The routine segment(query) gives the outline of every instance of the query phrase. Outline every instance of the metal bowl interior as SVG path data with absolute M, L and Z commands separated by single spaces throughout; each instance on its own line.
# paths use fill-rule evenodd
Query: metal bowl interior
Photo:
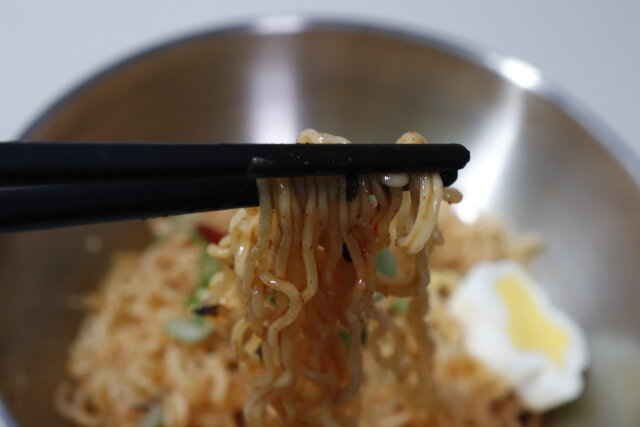
M 533 266 L 556 303 L 578 319 L 589 335 L 593 358 L 586 397 L 548 417 L 550 425 L 600 425 L 618 415 L 617 426 L 640 418 L 637 406 L 624 404 L 625 391 L 640 387 L 640 319 L 636 305 L 640 298 L 640 265 L 635 258 L 640 252 L 640 180 L 621 165 L 639 165 L 638 159 L 625 156 L 624 147 L 593 126 L 549 88 L 536 71 L 517 61 L 473 52 L 432 38 L 365 26 L 289 19 L 266 21 L 195 36 L 153 50 L 125 61 L 79 87 L 39 119 L 24 136 L 27 140 L 290 142 L 301 129 L 311 127 L 343 135 L 357 142 L 392 141 L 409 128 L 420 132 L 432 141 L 465 143 L 472 151 L 472 162 L 458 182 L 466 197 L 460 213 L 470 219 L 480 211 L 491 211 L 511 220 L 519 228 L 538 232 L 545 238 L 546 250 Z M 117 248 L 141 248 L 147 236 L 142 220 L 4 236 L 0 237 L 0 392 L 10 415 L 22 426 L 66 425 L 53 408 L 53 390 L 63 377 L 66 352 L 83 315 L 69 308 L 74 296 L 93 288 L 108 264 L 109 254 Z M 99 236 L 105 244 L 100 254 L 87 251 L 85 244 L 88 236 Z

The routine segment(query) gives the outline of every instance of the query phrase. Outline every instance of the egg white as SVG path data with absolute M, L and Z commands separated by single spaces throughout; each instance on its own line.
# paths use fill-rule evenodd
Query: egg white
M 464 345 L 467 352 L 487 366 L 490 370 L 502 376 L 516 392 L 527 407 L 532 410 L 541 412 L 575 399 L 583 389 L 582 371 L 587 367 L 588 355 L 585 337 L 576 322 L 553 305 L 544 291 L 521 265 L 511 260 L 502 260 L 494 262 L 483 262 L 478 264 L 467 273 L 448 302 L 448 309 L 464 330 Z M 560 366 L 541 350 L 531 350 L 519 348 L 512 340 L 509 329 L 510 323 L 509 313 L 498 291 L 497 285 L 500 279 L 508 276 L 515 278 L 531 296 L 531 298 L 548 319 L 568 335 L 568 344 Z

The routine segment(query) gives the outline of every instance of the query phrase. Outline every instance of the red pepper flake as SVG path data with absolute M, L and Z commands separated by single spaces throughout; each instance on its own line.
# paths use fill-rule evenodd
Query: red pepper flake
M 216 244 L 220 241 L 223 235 L 211 227 L 207 225 L 203 224 L 198 224 L 195 228 L 198 233 L 205 239 L 210 242 Z
M 373 228 L 374 235 L 377 237 L 378 235 L 378 223 L 376 223 L 378 222 L 374 223 Z

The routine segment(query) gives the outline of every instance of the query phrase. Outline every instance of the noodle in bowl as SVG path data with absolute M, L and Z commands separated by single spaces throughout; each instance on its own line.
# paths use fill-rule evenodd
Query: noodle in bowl
M 218 267 L 193 299 L 194 271 L 199 271 L 197 245 L 189 236 L 208 215 L 197 215 L 160 232 L 158 240 L 140 255 L 120 255 L 103 288 L 89 299 L 90 313 L 71 352 L 69 368 L 72 383 L 64 386 L 57 397 L 60 410 L 80 425 L 139 425 L 156 416 L 169 426 L 230 425 L 242 415 L 249 425 L 349 425 L 394 426 L 417 425 L 536 425 L 540 419 L 525 408 L 505 382 L 465 353 L 455 331 L 457 326 L 443 305 L 464 272 L 479 261 L 510 256 L 526 261 L 536 247 L 506 242 L 499 225 L 490 230 L 464 225 L 448 210 L 442 231 L 437 225 L 441 201 L 458 202 L 462 196 L 456 190 L 444 188 L 438 173 L 401 177 L 376 176 L 284 178 L 259 180 L 260 207 L 239 210 L 230 221 L 229 234 L 204 249 Z M 197 312 L 208 306 L 209 316 L 198 317 L 200 324 L 209 325 L 199 340 L 169 328 L 176 319 L 185 322 L 194 306 Z M 341 138 L 308 130 L 299 135 L 298 143 L 347 143 Z M 396 272 L 393 277 L 376 270 L 376 260 L 384 249 L 394 256 Z M 412 132 L 403 135 L 397 143 L 427 143 L 420 135 Z M 451 248 L 446 246 L 448 228 L 460 233 Z M 469 260 L 456 245 L 476 245 Z M 442 255 L 434 247 L 444 243 Z

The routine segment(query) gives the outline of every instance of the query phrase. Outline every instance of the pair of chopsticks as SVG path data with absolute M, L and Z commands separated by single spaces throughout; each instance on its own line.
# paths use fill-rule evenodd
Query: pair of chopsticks
M 456 180 L 458 171 L 469 161 L 469 152 L 459 144 L 398 145 L 394 144 L 214 144 L 6 142 L 0 144 L 0 233 L 129 219 L 173 215 L 193 212 L 251 206 L 259 204 L 255 179 L 271 177 L 354 174 L 440 172 L 445 186 L 451 185 Z

